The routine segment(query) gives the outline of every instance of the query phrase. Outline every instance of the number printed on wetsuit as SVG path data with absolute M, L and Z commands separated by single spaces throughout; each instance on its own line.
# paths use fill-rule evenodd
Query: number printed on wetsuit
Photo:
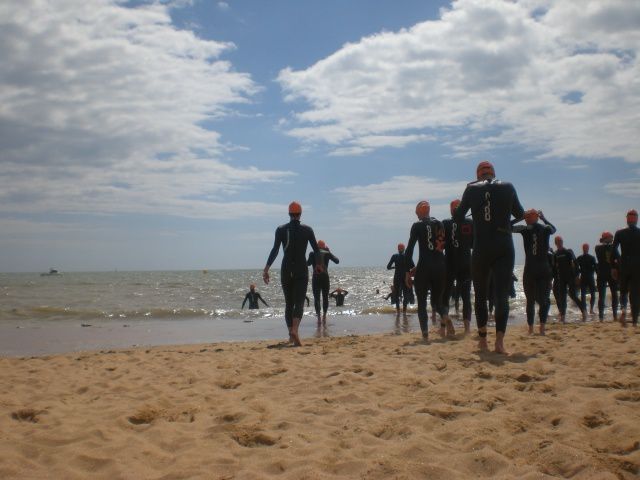
M 484 209 L 484 217 L 485 221 L 490 222 L 491 220 L 491 197 L 490 192 L 485 192 L 485 199 L 486 203 Z
M 452 242 L 454 247 L 457 248 L 459 247 L 459 243 L 456 237 L 457 225 L 458 224 L 454 223 L 452 225 L 452 238 L 453 242 Z
M 430 225 L 428 225 L 426 226 L 427 232 L 427 240 L 428 246 L 430 250 L 434 250 L 432 229 Z

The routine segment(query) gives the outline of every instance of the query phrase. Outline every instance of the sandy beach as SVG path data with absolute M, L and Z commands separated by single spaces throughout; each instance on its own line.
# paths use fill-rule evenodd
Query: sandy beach
M 423 345 L 415 333 L 306 339 L 302 348 L 290 348 L 277 341 L 168 346 L 26 358 L 0 358 L 0 477 L 4 479 L 240 479 L 271 478 L 304 479 L 519 478 L 632 479 L 640 475 L 640 330 L 611 323 L 550 325 L 547 337 L 527 337 L 524 325 L 509 329 L 506 344 L 512 355 L 479 354 L 473 336 Z

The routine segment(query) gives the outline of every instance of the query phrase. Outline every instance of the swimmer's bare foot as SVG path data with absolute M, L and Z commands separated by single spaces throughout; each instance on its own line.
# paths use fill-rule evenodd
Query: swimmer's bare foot
M 586 310 L 583 310 L 582 313 L 582 322 L 586 322 L 587 318 L 587 314 Z
M 532 325 L 528 325 L 528 334 L 531 335 L 534 333 L 534 326 Z
M 622 310 L 621 314 L 620 312 L 619 320 L 620 324 L 624 327 L 626 327 L 626 310 Z
M 478 343 L 478 347 L 481 352 L 487 352 L 490 350 L 489 349 L 486 337 L 480 337 Z
M 455 335 L 455 329 L 452 321 L 447 317 L 445 317 L 446 328 L 446 332 L 447 336 L 452 337 L 456 336 Z
M 322 320 L 322 324 L 326 326 L 326 314 L 323 314 Z
M 423 333 L 422 337 L 423 341 L 425 344 L 429 344 L 429 338 L 428 333 Z
M 560 322 L 564 324 L 565 322 L 566 324 L 565 320 L 565 316 L 564 315 L 560 315 Z
M 291 340 L 292 339 L 294 346 L 302 346 L 299 336 L 298 328 L 299 328 L 300 323 L 301 319 L 295 318 L 294 317 L 290 336 Z
M 445 338 L 446 334 L 446 324 L 444 323 L 440 323 L 440 328 L 438 329 L 438 333 L 441 338 Z
M 464 327 L 464 334 L 466 335 L 470 333 L 470 322 L 469 320 L 465 320 L 463 321 Z
M 544 324 L 540 324 L 540 334 L 541 336 L 545 336 L 546 334 L 546 325 Z
M 505 348 L 504 345 L 504 332 L 497 332 L 495 344 L 495 352 L 501 354 L 508 355 L 508 353 Z

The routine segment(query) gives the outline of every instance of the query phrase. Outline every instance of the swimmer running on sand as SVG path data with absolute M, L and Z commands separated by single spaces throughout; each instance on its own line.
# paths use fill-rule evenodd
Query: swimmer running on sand
M 619 279 L 621 298 L 621 310 L 620 323 L 626 327 L 626 316 L 627 296 L 631 307 L 632 325 L 637 326 L 640 307 L 640 230 L 637 226 L 638 218 L 638 214 L 636 210 L 629 210 L 626 215 L 627 227 L 616 232 L 613 242 L 613 248 L 617 250 L 620 245 L 621 253 L 620 258 Z
M 299 326 L 301 321 L 308 283 L 308 269 L 306 259 L 306 249 L 308 243 L 315 253 L 320 252 L 312 228 L 299 222 L 302 212 L 301 204 L 293 201 L 289 206 L 289 213 L 290 221 L 286 224 L 280 226 L 276 228 L 274 243 L 263 271 L 263 280 L 267 285 L 270 280 L 269 271 L 270 267 L 277 257 L 281 244 L 283 249 L 283 257 L 281 265 L 281 284 L 285 299 L 285 318 L 289 332 L 289 340 L 296 346 L 301 346 L 299 335 Z M 323 267 L 316 264 L 316 270 L 321 271 Z
M 588 290 L 590 296 L 590 313 L 594 315 L 594 308 L 596 301 L 596 286 L 594 277 L 597 267 L 596 261 L 595 257 L 589 254 L 589 244 L 585 242 L 582 246 L 583 254 L 577 257 L 576 261 L 578 265 L 580 273 L 580 294 L 581 303 L 586 307 L 586 295 Z
M 545 328 L 550 305 L 550 284 L 552 277 L 552 270 L 548 260 L 549 241 L 551 236 L 556 232 L 556 228 L 545 218 L 542 212 L 532 209 L 526 211 L 524 217 L 526 225 L 517 225 L 513 227 L 513 232 L 522 234 L 525 253 L 525 262 L 523 278 L 523 285 L 526 298 L 526 312 L 529 335 L 533 333 L 535 313 L 535 304 L 538 303 L 538 308 L 540 335 L 545 335 Z M 544 224 L 537 223 L 539 218 Z
M 489 277 L 493 275 L 495 290 L 495 317 L 496 329 L 495 352 L 506 354 L 504 340 L 509 314 L 509 300 L 515 256 L 510 222 L 512 215 L 516 220 L 523 219 L 524 209 L 520 203 L 515 189 L 512 184 L 495 180 L 495 168 L 489 161 L 483 161 L 476 167 L 477 181 L 470 183 L 466 188 L 461 201 L 454 215 L 454 221 L 463 221 L 468 211 L 471 210 L 474 230 L 474 240 L 472 258 L 472 277 L 475 295 L 475 312 L 479 337 L 479 348 L 484 351 L 488 350 L 487 339 L 487 323 L 488 319 L 487 300 Z
M 554 254 L 555 264 L 554 293 L 557 305 L 560 315 L 560 322 L 565 323 L 566 312 L 567 308 L 567 294 L 578 307 L 581 311 L 582 317 L 582 322 L 586 321 L 586 308 L 578 298 L 576 294 L 576 286 L 578 279 L 579 272 L 574 253 L 571 249 L 564 248 L 563 240 L 561 236 L 557 236 L 553 239 L 556 246 Z
M 312 290 L 314 299 L 314 303 L 318 324 L 326 324 L 326 318 L 328 307 L 328 301 L 330 286 L 330 281 L 328 271 L 329 260 L 339 265 L 339 259 L 330 252 L 329 248 L 323 240 L 318 240 L 319 251 L 317 261 L 315 252 L 310 252 L 307 262 L 308 265 L 314 266 L 318 263 L 324 266 L 323 271 L 318 272 L 314 269 L 312 277 Z M 320 304 L 322 298 L 322 318 Z
M 607 285 L 610 291 L 613 316 L 613 320 L 617 321 L 619 300 L 618 291 L 619 291 L 617 279 L 617 271 L 619 260 L 619 255 L 617 251 L 613 246 L 613 233 L 606 231 L 601 234 L 600 244 L 595 247 L 597 262 L 598 311 L 599 320 L 604 322 L 604 313 Z
M 444 227 L 440 221 L 430 216 L 430 204 L 426 201 L 422 201 L 417 204 L 415 212 L 419 220 L 411 226 L 410 235 L 405 254 L 407 258 L 411 263 L 416 242 L 419 248 L 419 258 L 416 266 L 406 273 L 406 284 L 408 288 L 412 286 L 411 276 L 414 275 L 414 280 L 417 303 L 418 316 L 422 334 L 424 340 L 428 341 L 427 293 L 431 289 L 432 301 L 435 309 L 440 317 L 440 335 L 444 337 L 445 333 L 452 337 L 455 333 L 453 324 L 449 318 L 447 309 L 444 305 L 443 300 L 446 278 L 445 261 L 443 252 L 445 239 Z

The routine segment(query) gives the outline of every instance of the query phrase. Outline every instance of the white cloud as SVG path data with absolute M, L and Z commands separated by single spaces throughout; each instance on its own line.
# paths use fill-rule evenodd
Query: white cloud
M 640 70 L 638 62 L 640 51 L 640 3 L 628 0 L 581 0 L 557 2 L 546 0 L 457 0 L 435 21 L 425 21 L 405 30 L 377 34 L 348 45 L 304 70 L 283 69 L 277 77 L 289 100 L 303 100 L 308 107 L 294 115 L 295 125 L 288 131 L 291 135 L 311 143 L 327 142 L 339 154 L 359 154 L 384 146 L 392 146 L 396 138 L 411 135 L 418 141 L 428 141 L 434 136 L 453 147 L 459 155 L 473 155 L 498 145 L 517 144 L 542 152 L 542 156 L 597 158 L 621 157 L 630 162 L 640 162 L 640 113 Z M 375 145 L 363 146 L 363 140 L 372 137 L 384 140 Z
M 226 11 L 230 9 L 229 3 L 221 1 L 217 5 L 220 10 Z
M 604 187 L 607 192 L 612 194 L 619 195 L 632 198 L 640 198 L 640 179 L 636 179 L 632 180 L 620 182 L 607 183 Z
M 204 122 L 230 115 L 233 104 L 247 103 L 259 89 L 248 74 L 236 72 L 230 63 L 219 58 L 226 51 L 235 48 L 233 44 L 201 39 L 191 31 L 174 28 L 168 10 L 190 2 L 153 3 L 130 9 L 115 0 L 56 0 L 6 0 L 0 4 L 0 65 L 0 210 L 7 212 L 42 211 L 111 213 L 116 212 L 162 213 L 195 217 L 225 218 L 246 207 L 245 203 L 225 204 L 223 197 L 260 182 L 278 181 L 291 173 L 259 170 L 255 168 L 238 169 L 224 163 L 224 154 L 238 147 L 223 144 L 219 134 L 202 126 Z M 278 206 L 251 205 L 250 214 L 260 215 Z
M 333 191 L 344 197 L 347 202 L 355 207 L 356 213 L 354 220 L 376 225 L 391 226 L 406 226 L 415 220 L 415 205 L 422 200 L 428 200 L 431 205 L 431 214 L 439 218 L 449 218 L 449 202 L 454 199 L 460 198 L 466 187 L 467 182 L 444 182 L 429 178 L 413 176 L 396 176 L 382 183 L 338 188 Z

